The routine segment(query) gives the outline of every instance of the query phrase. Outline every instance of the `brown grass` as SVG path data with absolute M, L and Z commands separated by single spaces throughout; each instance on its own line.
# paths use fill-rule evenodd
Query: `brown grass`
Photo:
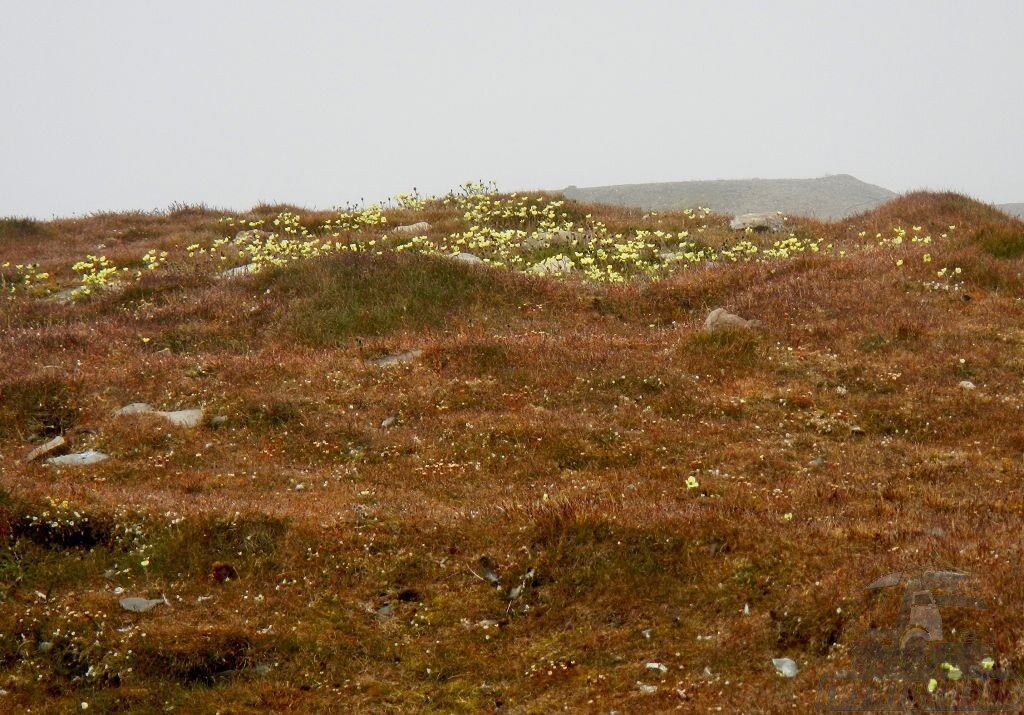
M 860 231 L 889 231 L 894 225 L 959 226 L 940 255 L 964 271 L 961 291 L 925 290 L 935 271 L 914 248 L 688 270 L 664 281 L 611 287 L 549 281 L 412 256 L 315 261 L 228 283 L 182 267 L 90 301 L 63 306 L 20 296 L 0 304 L 0 689 L 0 709 L 65 712 L 89 701 L 92 711 L 291 712 L 667 711 L 808 712 L 818 679 L 849 664 L 848 645 L 896 612 L 862 591 L 878 575 L 934 567 L 968 570 L 973 591 L 991 604 L 969 622 L 1011 667 L 1024 657 L 1023 585 L 1017 574 L 1024 465 L 1021 263 L 1013 251 L 997 251 L 1021 226 L 961 196 L 914 194 L 838 225 L 798 222 L 797 231 L 854 248 Z M 102 241 L 131 256 L 217 231 L 218 214 L 203 207 L 178 207 L 166 214 L 101 215 L 34 226 L 59 240 L 0 240 L 0 260 L 38 260 L 59 270 Z M 95 447 L 113 456 L 96 467 L 60 470 L 19 461 L 36 442 L 63 430 L 76 448 Z M 178 431 L 154 418 L 116 418 L 110 411 L 134 400 L 169 409 L 201 405 L 226 423 Z M 763 322 L 759 331 L 704 333 L 703 318 L 718 305 Z M 143 615 L 120 610 L 113 588 L 170 601 Z M 614 227 L 639 226 L 644 219 L 626 209 L 573 205 Z M 425 352 L 410 364 L 379 369 L 367 359 L 415 347 Z M 802 671 L 793 681 L 776 677 L 770 658 L 795 658 Z M 721 219 L 711 219 L 706 241 L 729 241 Z M 434 206 L 424 214 L 439 228 L 458 219 Z M 668 665 L 665 676 L 644 667 L 647 661 Z M 38 526 L 44 512 L 61 527 Z M 489 584 L 481 556 L 499 579 Z M 916 258 L 899 270 L 893 256 Z M 644 695 L 637 681 L 659 686 Z

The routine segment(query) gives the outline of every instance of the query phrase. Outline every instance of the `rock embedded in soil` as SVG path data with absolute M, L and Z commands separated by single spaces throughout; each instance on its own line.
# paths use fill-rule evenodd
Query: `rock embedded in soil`
M 968 391 L 972 391 L 976 389 L 976 385 L 972 382 L 968 380 L 964 380 L 959 383 L 960 388 Z
M 109 459 L 109 455 L 95 450 L 88 450 L 84 452 L 76 453 L 53 457 L 46 460 L 46 464 L 54 466 L 86 466 L 102 462 Z
M 250 263 L 228 269 L 218 274 L 218 278 L 227 279 L 234 278 L 259 272 L 260 266 L 255 263 Z
M 710 312 L 705 321 L 704 329 L 710 331 L 725 328 L 755 328 L 761 325 L 760 321 L 754 320 L 747 320 L 735 314 L 730 313 L 723 308 L 716 308 Z
M 423 351 L 419 349 L 414 349 L 398 353 L 381 357 L 370 360 L 370 363 L 379 367 L 388 367 L 400 364 L 411 362 L 422 356 Z
M 772 662 L 778 674 L 783 677 L 790 678 L 795 677 L 799 671 L 797 664 L 791 658 L 773 658 Z
M 530 267 L 529 272 L 538 275 L 556 275 L 570 273 L 574 271 L 576 267 L 572 259 L 566 256 L 552 256 L 541 261 Z
M 169 605 L 166 598 L 154 599 L 149 599 L 137 597 L 128 597 L 119 600 L 119 604 L 123 610 L 138 613 L 146 613 L 150 611 L 158 605 Z
M 35 448 L 27 454 L 23 461 L 27 462 L 31 462 L 41 457 L 45 456 L 63 448 L 67 445 L 66 441 L 63 435 L 58 436 Z
M 775 212 L 761 212 L 757 213 L 750 213 L 735 216 L 730 222 L 730 228 L 735 231 L 744 231 L 748 229 L 757 232 L 778 232 L 784 230 L 785 226 L 784 217 Z
M 470 264 L 483 264 L 483 260 L 474 254 L 466 252 L 460 252 L 452 256 L 454 260 Z
M 419 222 L 409 225 L 397 226 L 390 232 L 397 235 L 416 235 L 426 233 L 431 229 L 431 225 L 426 222 Z
M 174 411 L 159 411 L 146 403 L 133 403 L 114 411 L 114 416 L 120 416 L 142 414 L 152 414 L 163 418 L 176 427 L 193 428 L 201 425 L 204 417 L 204 410 L 200 408 Z

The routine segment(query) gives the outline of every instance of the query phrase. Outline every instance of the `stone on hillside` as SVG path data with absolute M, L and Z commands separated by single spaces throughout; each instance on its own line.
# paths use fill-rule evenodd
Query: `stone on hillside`
M 30 451 L 23 460 L 26 462 L 31 462 L 39 458 L 52 453 L 66 446 L 66 439 L 61 435 L 59 435 Z
M 123 609 L 132 612 L 141 613 L 145 613 L 150 611 L 158 605 L 169 605 L 165 597 L 158 599 L 149 599 L 137 597 L 120 598 L 119 604 Z
M 705 330 L 711 331 L 724 328 L 755 328 L 761 325 L 760 321 L 754 320 L 748 320 L 729 312 L 722 308 L 715 308 L 707 317 L 705 323 Z
M 219 278 L 229 279 L 259 272 L 259 265 L 256 263 L 250 263 L 225 270 L 218 275 Z
M 399 353 L 385 356 L 370 360 L 371 364 L 380 367 L 388 367 L 400 364 L 411 362 L 420 357 L 424 352 L 419 349 L 414 349 Z
M 392 229 L 391 233 L 398 235 L 406 235 L 411 236 L 424 234 L 430 230 L 431 226 L 429 223 L 421 221 L 410 225 L 398 226 Z
M 482 264 L 483 260 L 474 254 L 466 252 L 460 252 L 452 256 L 454 260 L 472 264 Z
M 204 410 L 200 408 L 195 409 L 190 409 L 166 412 L 162 411 L 154 413 L 169 421 L 172 425 L 187 428 L 193 428 L 198 426 L 202 423 L 204 416 Z
M 116 416 L 153 413 L 157 410 L 147 403 L 139 403 L 132 403 L 125 406 L 114 411 L 114 415 Z
M 964 380 L 959 383 L 959 388 L 966 390 L 971 391 L 976 389 L 976 385 L 972 382 L 968 380 Z
M 264 241 L 274 235 L 270 232 L 258 229 L 250 229 L 237 232 L 233 240 L 237 243 L 258 242 Z
M 556 275 L 569 273 L 574 271 L 576 267 L 571 258 L 564 256 L 554 256 L 543 260 L 530 267 L 529 272 L 538 275 Z
M 522 245 L 526 249 L 531 250 L 549 247 L 563 247 L 577 245 L 585 240 L 586 237 L 584 233 L 568 230 L 560 230 L 547 232 L 542 231 L 530 234 L 523 240 Z
M 795 677 L 799 671 L 797 664 L 791 658 L 773 658 L 772 662 L 778 674 L 783 677 L 790 678 Z
M 115 416 L 150 414 L 163 418 L 175 426 L 189 428 L 197 427 L 202 423 L 204 416 L 204 410 L 200 408 L 174 411 L 158 411 L 147 403 L 133 403 L 114 411 Z
M 730 222 L 730 228 L 734 230 L 745 230 L 750 229 L 756 232 L 777 232 L 785 229 L 784 217 L 778 213 L 774 212 L 763 212 L 761 213 L 752 213 L 739 215 L 733 218 Z
M 109 459 L 109 455 L 95 450 L 88 450 L 84 452 L 52 457 L 46 460 L 46 464 L 56 466 L 85 466 L 95 464 Z

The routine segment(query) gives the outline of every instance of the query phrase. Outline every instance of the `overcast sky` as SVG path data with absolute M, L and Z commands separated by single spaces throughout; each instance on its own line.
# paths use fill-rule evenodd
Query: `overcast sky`
M 104 210 L 162 209 L 174 202 L 197 202 L 239 210 L 265 200 L 328 208 L 365 197 L 368 202 L 412 188 L 439 194 L 467 179 L 493 179 L 502 190 L 717 178 L 789 178 L 844 173 L 899 191 L 928 187 L 957 190 L 991 202 L 1024 201 L 1024 3 L 1019 0 L 709 0 L 383 1 L 302 1 L 0 0 L 0 214 L 46 217 Z

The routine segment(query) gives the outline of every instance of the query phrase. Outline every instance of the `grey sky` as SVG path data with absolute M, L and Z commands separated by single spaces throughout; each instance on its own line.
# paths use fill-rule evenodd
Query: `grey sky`
M 377 200 L 412 187 L 440 193 L 467 179 L 493 179 L 504 189 L 721 178 L 776 178 L 848 173 L 895 190 L 949 187 L 992 202 L 1024 201 L 1024 2 L 1009 0 L 630 1 L 396 1 L 348 2 L 0 0 L 0 215 L 52 216 L 108 210 L 165 208 L 177 200 L 243 210 L 263 199 L 326 208 L 357 199 Z

